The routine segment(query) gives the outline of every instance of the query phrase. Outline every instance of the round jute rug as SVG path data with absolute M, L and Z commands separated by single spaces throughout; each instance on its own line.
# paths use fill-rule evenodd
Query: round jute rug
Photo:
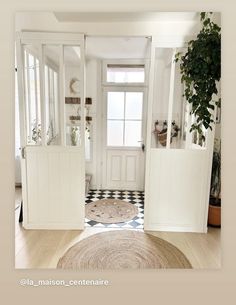
M 133 204 L 121 200 L 115 199 L 104 199 L 86 204 L 85 208 L 85 212 L 86 218 L 102 223 L 115 223 L 126 222 L 134 218 L 139 212 L 137 207 Z
M 190 263 L 183 253 L 177 248 L 168 242 L 149 234 L 137 231 L 125 230 L 116 230 L 95 234 L 82 240 L 70 248 L 58 262 L 57 268 L 62 269 L 82 270 L 87 269 L 93 270 L 102 269 L 146 269 L 150 268 L 154 269 L 167 268 L 174 268 L 178 269 L 187 268 L 192 268 Z

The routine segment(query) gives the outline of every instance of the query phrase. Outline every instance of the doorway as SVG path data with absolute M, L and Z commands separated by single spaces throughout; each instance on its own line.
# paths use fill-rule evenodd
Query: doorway
M 86 38 L 86 45 L 85 56 L 87 60 L 88 76 L 87 95 L 91 97 L 95 104 L 91 110 L 93 115 L 91 127 L 91 145 L 92 157 L 86 164 L 87 173 L 92 174 L 92 181 L 89 193 L 86 198 L 86 205 L 101 200 L 119 200 L 127 202 L 137 207 L 137 212 L 135 216 L 128 221 L 124 221 L 113 223 L 104 223 L 85 217 L 85 226 L 137 228 L 143 229 L 144 215 L 144 193 L 145 171 L 146 120 L 147 110 L 147 97 L 149 62 L 150 39 L 146 37 L 96 37 L 90 36 Z M 97 67 L 97 90 L 95 94 L 91 86 L 94 75 L 95 67 Z M 96 163 L 95 170 L 93 164 Z M 90 68 L 93 67 L 92 73 Z
M 103 167 L 103 173 L 102 188 L 106 189 L 129 190 L 144 191 L 145 144 L 146 122 L 146 89 L 142 87 L 122 86 L 118 87 L 112 86 L 107 86 L 103 88 L 104 103 L 103 118 L 103 159 L 102 163 Z

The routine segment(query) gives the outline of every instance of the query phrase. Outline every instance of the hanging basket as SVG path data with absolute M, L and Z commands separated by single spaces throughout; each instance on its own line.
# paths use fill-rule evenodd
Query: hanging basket
M 165 147 L 167 142 L 167 130 L 163 132 L 159 132 L 155 131 L 154 132 L 156 139 L 157 143 L 159 142 L 161 145 Z M 172 143 L 172 138 L 171 136 L 170 143 Z
M 157 137 L 159 142 L 162 146 L 166 146 L 167 138 L 167 130 L 166 132 L 160 133 L 157 134 Z

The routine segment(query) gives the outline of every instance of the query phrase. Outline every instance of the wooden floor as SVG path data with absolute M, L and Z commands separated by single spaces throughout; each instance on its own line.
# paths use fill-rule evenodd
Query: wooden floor
M 59 259 L 64 253 L 69 248 L 75 243 L 84 238 L 96 233 L 114 229 L 87 228 L 83 231 L 71 230 L 25 230 L 18 221 L 19 213 L 19 209 L 18 204 L 21 199 L 21 193 L 20 189 L 16 189 L 16 208 L 15 213 L 16 217 L 15 224 L 15 267 L 21 269 L 27 268 L 31 269 L 42 268 L 55 268 Z M 150 232 L 147 232 L 164 239 L 176 246 L 186 255 L 194 268 L 199 269 L 205 269 L 220 268 L 221 262 L 220 229 L 210 227 L 207 234 L 191 233 Z

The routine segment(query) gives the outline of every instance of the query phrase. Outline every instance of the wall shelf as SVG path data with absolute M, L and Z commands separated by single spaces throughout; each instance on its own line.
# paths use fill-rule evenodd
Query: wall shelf
M 79 104 L 81 103 L 80 98 L 81 97 L 65 97 L 65 104 Z M 91 105 L 92 103 L 92 98 L 90 97 L 86 97 L 85 102 L 86 105 Z
M 72 116 L 74 115 L 70 116 L 69 115 L 69 119 L 72 121 L 80 120 L 81 118 L 81 116 Z M 92 121 L 92 117 L 90 116 L 86 116 L 85 119 L 87 121 Z

